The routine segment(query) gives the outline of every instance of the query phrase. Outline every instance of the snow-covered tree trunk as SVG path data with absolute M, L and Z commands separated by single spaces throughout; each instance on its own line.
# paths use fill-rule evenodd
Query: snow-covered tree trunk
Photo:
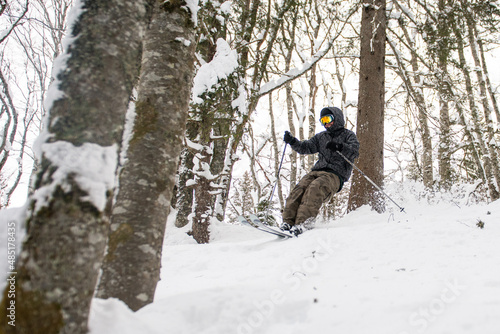
M 35 193 L 29 198 L 29 210 L 26 221 L 27 233 L 16 268 L 16 327 L 6 327 L 7 333 L 64 333 L 79 334 L 87 333 L 88 314 L 102 261 L 108 233 L 110 200 L 113 192 L 118 153 L 128 101 L 138 73 L 142 38 L 147 20 L 146 1 L 134 0 L 85 0 L 77 3 L 72 16 L 77 17 L 72 28 L 66 53 L 58 58 L 55 71 L 57 78 L 48 93 L 52 103 L 47 108 L 50 114 L 47 124 L 47 130 L 39 140 L 38 145 L 41 156 L 41 169 L 37 175 Z M 3 329 L 6 319 L 6 306 L 0 309 L 0 321 Z M 2 305 L 9 303 L 8 296 L 4 293 Z
M 212 194 L 215 194 L 214 215 L 218 221 L 223 221 L 229 192 L 229 187 L 225 185 L 231 180 L 227 167 L 228 160 L 229 158 L 226 153 L 231 141 L 230 135 L 231 131 L 231 122 L 229 122 L 224 117 L 221 119 L 216 121 L 213 129 L 214 139 L 213 146 L 214 150 L 210 167 L 211 174 L 218 176 L 216 183 L 212 184 Z M 231 115 L 233 115 L 232 109 L 228 107 L 227 110 L 231 110 Z
M 195 79 L 195 85 L 193 89 L 195 101 L 188 117 L 186 136 L 189 142 L 183 149 L 181 161 L 178 168 L 178 182 L 175 197 L 175 207 L 178 211 L 175 225 L 180 228 L 193 222 L 194 215 L 195 189 L 200 186 L 193 181 L 199 178 L 193 171 L 196 167 L 194 161 L 200 153 L 201 147 L 205 145 L 212 148 L 207 151 L 210 155 L 208 162 L 207 173 L 213 168 L 216 174 L 221 172 L 224 168 L 225 154 L 219 152 L 225 152 L 225 145 L 227 145 L 227 120 L 232 118 L 225 116 L 226 109 L 217 107 L 210 109 L 210 105 L 216 105 L 219 97 L 216 92 L 213 96 L 201 96 L 205 91 L 198 87 L 203 87 L 208 91 L 216 82 L 209 81 L 221 72 L 221 68 L 214 68 L 211 74 L 200 67 L 201 75 Z M 228 13 L 222 9 L 218 2 L 206 1 L 200 8 L 198 14 L 199 25 L 196 36 L 197 42 L 196 48 L 197 57 L 210 68 L 209 64 L 216 54 L 218 46 L 218 40 L 224 38 L 227 29 L 219 18 L 227 17 Z M 216 138 L 204 137 L 204 142 L 201 142 L 199 135 L 204 131 L 209 131 Z M 216 122 L 213 113 L 220 111 L 221 122 Z M 228 86 L 220 90 L 229 91 L 233 89 Z M 202 196 L 199 187 L 196 191 L 198 196 Z M 196 105 L 201 99 L 203 107 Z M 200 85 L 196 83 L 199 77 Z M 211 196 L 214 204 L 213 196 Z
M 500 110 L 496 96 L 495 90 L 492 85 L 490 78 L 488 67 L 486 63 L 485 54 L 482 38 L 478 34 L 476 25 L 474 26 L 475 32 L 476 37 L 477 35 L 477 40 L 479 51 L 481 56 L 481 60 L 483 73 L 485 77 L 485 81 L 487 86 L 488 93 L 492 103 L 494 112 L 496 116 L 496 120 L 500 123 Z
M 474 26 L 475 34 L 477 36 L 477 40 L 479 51 L 481 57 L 482 69 L 484 75 L 488 93 L 496 118 L 498 124 L 500 123 L 500 111 L 497 100 L 496 95 L 491 83 L 490 76 L 486 62 L 484 49 L 482 40 L 478 35 L 477 28 L 478 27 Z M 490 141 L 490 145 L 492 145 L 492 149 L 495 149 L 497 157 L 500 157 L 500 145 L 498 135 L 500 132 L 498 126 L 494 132 L 497 136 L 494 135 L 492 141 Z M 500 179 L 497 177 L 497 182 L 500 188 Z M 499 164 L 498 159 L 496 164 Z
M 193 171 L 195 177 L 193 215 L 192 234 L 194 239 L 201 244 L 210 242 L 210 233 L 209 229 L 214 211 L 214 206 L 213 195 L 210 193 L 212 180 L 210 176 L 210 162 L 212 155 L 212 151 L 209 146 L 205 146 L 202 150 L 196 154 Z
M 317 67 L 317 64 L 314 64 L 311 68 L 310 72 L 309 85 L 309 99 L 308 103 L 309 107 L 308 114 L 308 138 L 312 137 L 315 133 L 316 129 L 316 123 L 318 120 L 317 116 L 316 103 L 317 93 L 319 88 L 316 81 L 317 75 L 316 71 Z M 307 156 L 307 164 L 306 169 L 310 171 L 317 159 L 317 155 L 312 154 Z M 314 50 L 314 44 L 313 46 L 312 50 Z M 316 29 L 315 34 L 317 30 Z
M 457 39 L 460 68 L 464 76 L 467 95 L 467 99 L 469 103 L 469 108 L 472 124 L 468 124 L 466 120 L 464 126 L 470 127 L 473 138 L 473 144 L 476 148 L 481 159 L 481 165 L 478 169 L 484 173 L 484 178 L 487 184 L 490 196 L 492 200 L 500 199 L 500 193 L 496 183 L 493 166 L 492 158 L 488 151 L 487 143 L 485 143 L 482 133 L 482 126 L 480 118 L 479 111 L 474 98 L 474 90 L 469 68 L 467 65 L 464 49 L 465 47 L 462 32 L 455 23 L 453 27 L 454 33 Z
M 447 96 L 443 88 L 438 89 L 439 99 L 439 127 L 440 133 L 439 133 L 438 156 L 439 182 L 441 187 L 445 189 L 449 189 L 452 182 L 452 175 L 453 171 L 451 165 L 451 152 L 450 147 L 452 146 L 451 141 L 451 129 L 450 110 Z M 446 73 L 446 69 L 447 65 L 444 63 L 439 63 L 440 73 Z
M 280 169 L 279 171 L 281 155 L 278 149 L 278 138 L 276 135 L 275 118 L 273 109 L 272 104 L 273 100 L 272 98 L 272 94 L 269 94 L 269 110 L 271 125 L 271 135 L 272 149 L 274 156 L 274 174 L 276 178 L 277 193 L 280 206 L 280 213 L 284 208 L 284 202 L 281 179 L 279 177 Z M 272 203 L 267 203 L 268 205 L 272 207 Z M 274 186 L 274 182 L 271 186 L 272 187 Z M 272 193 L 273 188 L 271 188 Z
M 196 95 L 196 99 L 204 101 L 193 106 L 193 111 L 198 128 L 198 132 L 191 149 L 195 151 L 192 172 L 194 177 L 192 181 L 193 201 L 191 216 L 193 237 L 199 243 L 208 243 L 210 239 L 210 232 L 209 228 L 213 221 L 223 221 L 225 208 L 229 191 L 232 169 L 234 162 L 233 155 L 229 153 L 236 132 L 234 123 L 239 122 L 241 117 L 232 106 L 232 102 L 236 97 L 239 78 L 237 68 L 236 52 L 230 49 L 228 44 L 220 38 L 217 49 L 218 53 L 207 66 L 198 72 L 197 79 L 202 80 L 207 73 L 211 73 L 210 68 L 218 68 L 222 63 L 228 69 L 234 69 L 224 80 L 216 78 L 217 82 L 210 91 L 202 93 L 203 99 Z M 200 82 L 195 79 L 195 84 Z
M 456 107 L 459 118 L 459 123 L 463 126 L 463 130 L 465 135 L 466 141 L 468 147 L 471 152 L 472 158 L 476 167 L 477 173 L 477 177 L 481 178 L 486 183 L 486 175 L 483 164 L 481 160 L 481 155 L 480 148 L 477 144 L 475 140 L 475 136 L 473 132 L 474 128 L 470 125 L 466 115 L 466 111 L 463 106 L 457 102 Z M 453 93 L 451 87 L 447 87 L 448 91 L 451 92 L 450 97 Z M 458 97 L 456 94 L 455 97 L 458 101 Z
M 476 72 L 480 95 L 479 99 L 483 109 L 484 121 L 486 128 L 485 135 L 487 140 L 486 143 L 488 154 L 490 157 L 492 171 L 496 184 L 496 189 L 500 197 L 500 169 L 495 138 L 495 126 L 492 119 L 493 110 L 490 106 L 486 84 L 485 77 L 482 70 L 483 66 L 480 59 L 478 48 L 477 37 L 475 34 L 475 21 L 472 13 L 465 2 L 461 1 L 462 5 L 464 8 L 465 17 L 468 29 L 468 36 L 472 57 L 474 61 L 474 71 Z
M 421 137 L 423 149 L 422 156 L 422 173 L 424 186 L 431 188 L 434 182 L 432 150 L 433 152 L 432 144 L 432 140 L 430 132 L 428 117 L 428 112 L 423 91 L 424 85 L 423 79 L 419 74 L 419 69 L 416 52 L 413 48 L 411 51 L 411 60 L 410 60 L 412 68 L 414 82 L 409 81 L 412 86 L 413 84 L 413 99 L 417 107 L 418 111 L 419 129 Z
M 126 160 L 119 177 L 119 191 L 112 210 L 111 225 L 108 250 L 103 264 L 102 275 L 97 296 L 101 298 L 117 298 L 123 301 L 133 310 L 137 310 L 153 301 L 154 294 L 160 273 L 162 247 L 166 222 L 168 216 L 179 156 L 185 131 L 185 126 L 194 70 L 194 27 L 190 13 L 180 3 L 166 4 L 155 3 L 151 20 L 145 35 L 140 79 L 138 87 L 138 97 L 135 106 L 136 116 L 131 137 L 126 155 Z
M 317 84 L 318 65 L 314 63 L 309 71 L 310 75 L 308 79 L 309 88 L 308 115 L 308 138 L 312 137 L 316 131 L 316 124 L 318 121 L 317 115 L 319 110 L 327 106 L 320 106 L 317 111 L 316 102 L 319 88 Z M 310 48 L 310 55 L 312 58 L 317 51 L 317 45 L 316 45 L 320 31 L 323 19 L 318 6 L 317 0 L 311 3 L 311 12 L 309 13 L 310 17 L 307 19 L 312 22 L 306 26 L 308 29 L 307 34 L 309 38 Z M 307 156 L 307 170 L 310 170 L 314 165 L 317 159 L 317 154 L 312 154 Z
M 452 96 L 448 91 L 448 87 L 450 79 L 448 73 L 448 59 L 451 52 L 450 39 L 450 29 L 447 18 L 446 7 L 445 0 L 438 0 L 438 21 L 436 21 L 438 41 L 436 51 L 436 60 L 438 70 L 436 74 L 437 78 L 437 89 L 439 97 L 439 104 L 440 110 L 439 115 L 439 138 L 438 151 L 439 179 L 440 185 L 445 189 L 449 189 L 451 185 L 452 181 L 451 152 L 451 126 L 449 100 Z
M 398 48 L 390 38 L 388 42 L 394 52 L 398 65 L 398 73 L 404 83 L 407 92 L 411 100 L 416 106 L 418 113 L 418 130 L 420 134 L 422 142 L 421 174 L 424 185 L 428 188 L 432 188 L 434 179 L 433 174 L 432 145 L 432 140 L 428 120 L 428 112 L 424 95 L 424 84 L 422 76 L 420 74 L 417 50 L 414 35 L 402 21 L 399 21 L 400 28 L 403 33 L 403 37 L 410 52 L 410 58 L 409 63 L 411 70 L 407 69 L 401 53 Z
M 187 182 L 195 177 L 192 172 L 193 166 L 194 153 L 188 147 L 184 147 L 181 152 L 178 170 L 177 182 L 174 195 L 172 201 L 172 206 L 177 210 L 177 214 L 175 222 L 175 226 L 179 228 L 186 226 L 189 222 L 189 218 L 192 210 L 193 194 L 192 188 Z M 193 124 L 188 122 L 186 126 L 186 138 L 195 138 L 196 127 Z
M 292 89 L 291 84 L 287 84 L 285 88 L 286 90 L 286 102 L 289 128 L 291 133 L 295 136 L 297 135 L 296 132 L 293 118 L 294 112 Z M 298 156 L 296 151 L 290 150 L 289 153 L 291 167 L 290 165 L 290 176 L 289 174 L 290 182 L 290 190 L 294 187 L 297 182 L 297 158 Z
M 357 134 L 360 144 L 360 155 L 358 167 L 377 184 L 381 187 L 384 177 L 384 141 L 385 69 L 386 11 L 386 0 L 363 0 L 362 9 L 361 34 L 360 67 L 357 124 Z M 380 212 L 384 210 L 384 204 L 375 188 L 360 174 L 354 172 L 348 209 L 353 210 L 368 203 L 374 209 Z

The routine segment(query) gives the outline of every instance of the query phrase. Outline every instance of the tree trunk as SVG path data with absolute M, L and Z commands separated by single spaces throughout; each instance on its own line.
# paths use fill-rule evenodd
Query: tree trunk
M 194 239 L 200 244 L 209 243 L 210 239 L 210 233 L 209 229 L 213 212 L 213 196 L 210 192 L 212 179 L 208 178 L 211 155 L 212 149 L 205 145 L 203 150 L 197 153 L 195 158 L 193 172 L 195 176 L 194 196 L 192 234 Z
M 217 181 L 212 187 L 211 194 L 215 195 L 214 206 L 214 210 L 215 216 L 218 221 L 223 221 L 225 216 L 225 211 L 229 189 L 227 185 L 230 179 L 228 176 L 227 163 L 227 151 L 230 140 L 230 124 L 224 116 L 222 119 L 216 120 L 213 129 L 214 138 L 216 138 L 213 143 L 213 154 L 210 166 L 211 173 L 218 176 Z M 227 107 L 228 111 L 232 108 Z
M 272 106 L 272 94 L 269 94 L 269 111 L 271 123 L 271 134 L 272 150 L 274 153 L 274 168 L 276 180 L 277 189 L 278 193 L 278 197 L 280 205 L 280 211 L 283 211 L 284 207 L 284 200 L 283 196 L 281 180 L 279 176 L 280 170 L 279 171 L 281 155 L 278 149 L 278 139 L 276 135 L 275 127 L 274 112 Z M 271 193 L 273 190 L 274 184 L 271 184 Z M 272 202 L 267 204 L 272 207 Z
M 293 119 L 294 111 L 293 103 L 292 90 L 291 84 L 286 84 L 286 100 L 288 119 L 289 128 L 291 133 L 295 136 L 297 136 L 294 123 Z M 290 172 L 290 189 L 294 188 L 297 182 L 297 152 L 291 149 L 290 156 L 291 169 Z
M 428 114 L 423 91 L 423 80 L 419 74 L 417 58 L 415 50 L 411 50 L 411 63 L 413 75 L 415 83 L 413 88 L 414 96 L 413 98 L 418 110 L 419 129 L 421 137 L 423 149 L 422 156 L 422 168 L 423 182 L 425 187 L 430 188 L 433 186 L 434 180 L 433 168 L 432 149 L 432 140 L 428 123 Z
M 394 43 L 389 42 L 397 60 L 399 69 L 398 73 L 403 81 L 410 99 L 412 100 L 416 107 L 418 112 L 418 130 L 421 136 L 423 151 L 421 161 L 421 173 L 424 186 L 428 188 L 432 188 L 434 179 L 433 172 L 432 147 L 432 140 L 428 123 L 427 109 L 423 89 L 423 80 L 420 74 L 417 53 L 414 38 L 407 28 L 400 21 L 400 26 L 409 49 L 411 55 L 410 59 L 411 73 L 407 70 L 398 50 Z
M 477 41 L 481 58 L 482 67 L 485 78 L 486 83 L 487 85 L 488 93 L 492 102 L 493 107 L 496 117 L 497 122 L 500 123 L 500 111 L 495 93 L 495 92 L 491 83 L 488 68 L 486 63 L 485 54 L 484 50 L 483 43 L 480 37 L 478 35 L 476 27 L 475 30 L 475 34 L 477 37 Z
M 291 67 L 292 58 L 296 45 L 296 32 L 298 17 L 298 6 L 296 6 L 292 13 L 290 25 L 286 30 L 289 34 L 289 38 L 283 40 L 286 48 L 286 54 L 284 55 L 285 61 L 285 73 L 289 71 Z M 289 130 L 294 136 L 297 136 L 294 123 L 294 112 L 292 84 L 288 82 L 285 86 L 287 115 Z M 291 190 L 297 182 L 297 152 L 291 149 L 289 154 L 290 160 L 290 165 L 289 186 Z
M 440 185 L 445 189 L 450 189 L 452 182 L 451 153 L 450 151 L 451 143 L 451 123 L 449 111 L 449 106 L 450 92 L 447 92 L 447 82 L 449 82 L 448 69 L 448 59 L 450 52 L 450 28 L 445 18 L 447 17 L 445 0 L 439 0 L 438 4 L 439 12 L 437 26 L 437 33 L 440 41 L 437 45 L 437 62 L 438 70 L 437 75 L 439 102 L 440 107 L 439 126 L 440 131 L 439 136 L 438 157 Z
M 174 185 L 179 156 L 185 131 L 185 126 L 194 70 L 194 31 L 190 13 L 181 5 L 162 6 L 159 2 L 155 2 L 152 19 L 145 36 L 140 80 L 138 90 L 138 99 L 135 105 L 136 117 L 127 153 L 127 160 L 120 173 L 120 187 L 112 212 L 108 250 L 103 264 L 101 280 L 97 296 L 101 298 L 117 298 L 123 301 L 134 311 L 152 302 L 157 283 L 160 277 L 161 257 L 165 226 L 170 209 L 170 202 Z
M 363 0 L 361 30 L 360 70 L 357 123 L 357 134 L 360 144 L 360 157 L 358 161 L 358 167 L 378 185 L 382 186 L 384 175 L 384 131 L 385 63 L 386 15 L 385 0 Z M 376 211 L 381 212 L 385 210 L 385 206 L 383 200 L 374 187 L 358 173 L 354 172 L 348 207 L 350 211 L 368 203 Z
M 316 73 L 317 66 L 315 63 L 311 68 L 310 73 L 311 71 L 311 76 L 309 80 L 309 105 L 308 120 L 309 124 L 308 129 L 308 134 L 309 138 L 315 134 L 317 118 L 316 113 L 316 98 L 318 87 L 316 81 L 317 76 Z M 317 155 L 312 154 L 307 156 L 307 170 L 309 170 L 313 167 L 315 162 L 317 159 Z
M 189 142 L 182 155 L 182 159 L 178 169 L 178 178 L 179 182 L 176 191 L 176 201 L 175 206 L 178 211 L 175 224 L 178 227 L 183 227 L 196 220 L 194 213 L 193 200 L 195 197 L 195 187 L 199 197 L 201 193 L 200 184 L 194 184 L 194 180 L 197 178 L 193 172 L 195 155 L 199 153 L 197 147 L 200 144 L 211 146 L 213 145 L 210 155 L 214 155 L 213 164 L 213 168 L 217 170 L 223 169 L 223 164 L 225 157 L 220 155 L 219 152 L 224 150 L 226 139 L 220 139 L 224 137 L 223 131 L 224 125 L 216 123 L 208 108 L 206 106 L 198 108 L 195 105 L 190 111 L 187 123 L 187 132 L 186 136 Z M 196 37 L 197 41 L 196 46 L 196 53 L 202 57 L 203 62 L 210 63 L 213 59 L 217 51 L 217 40 L 220 38 L 225 38 L 226 28 L 221 22 L 220 17 L 224 15 L 215 7 L 215 3 L 209 2 L 205 2 L 199 9 L 198 15 L 199 19 L 198 30 Z M 209 136 L 205 138 L 204 144 L 199 141 L 198 135 L 207 131 L 213 131 L 214 136 L 218 136 L 217 143 Z M 208 102 L 219 98 L 215 93 L 214 96 L 203 96 L 202 98 Z M 212 156 L 207 161 L 209 165 L 212 161 Z M 190 142 L 194 143 L 194 146 L 190 147 Z M 224 88 L 230 90 L 229 86 Z M 210 170 L 207 165 L 207 172 Z
M 450 153 L 451 142 L 451 124 L 448 99 L 446 95 L 443 91 L 443 89 L 438 89 L 440 110 L 439 123 L 439 127 L 440 131 L 439 136 L 438 154 L 439 174 L 439 180 L 440 186 L 446 190 L 450 188 L 452 183 L 451 152 Z M 441 73 L 446 73 L 447 64 L 438 64 Z
M 193 197 L 193 192 L 192 187 L 188 182 L 194 178 L 194 176 L 192 171 L 194 164 L 193 165 L 194 153 L 186 146 L 182 151 L 179 164 L 177 171 L 178 175 L 178 183 L 172 201 L 173 205 L 177 211 L 175 226 L 179 228 L 186 226 L 190 222 L 189 219 L 192 209 Z M 186 136 L 188 140 L 196 137 L 197 127 L 193 123 L 188 121 L 186 125 Z
M 468 38 L 475 67 L 474 70 L 476 73 L 480 91 L 480 100 L 482 105 L 484 117 L 484 122 L 486 126 L 486 134 L 487 142 L 486 140 L 487 151 L 490 158 L 492 171 L 496 184 L 497 194 L 500 190 L 500 170 L 495 142 L 495 126 L 492 119 L 492 111 L 490 107 L 485 79 L 482 71 L 483 65 L 482 66 L 478 50 L 478 46 L 475 34 L 475 23 L 471 11 L 467 9 L 467 5 L 462 1 L 461 2 L 465 13 L 468 30 Z
M 481 60 L 483 73 L 485 77 L 485 81 L 487 86 L 487 90 L 491 101 L 496 118 L 497 124 L 500 123 L 500 111 L 497 100 L 496 95 L 493 89 L 490 78 L 484 52 L 483 43 L 477 32 L 477 29 L 474 25 L 475 35 L 477 36 L 477 40 L 479 51 L 481 56 Z M 494 132 L 494 135 L 496 132 L 497 137 L 493 136 L 493 140 L 489 144 L 493 146 L 492 148 L 496 150 L 497 157 L 500 156 L 500 146 L 498 142 L 498 134 L 500 133 L 498 128 L 498 126 Z M 497 177 L 497 181 L 500 187 L 500 179 Z M 499 163 L 497 159 L 497 164 Z
M 480 117 L 478 109 L 474 99 L 474 91 L 470 74 L 467 64 L 464 51 L 464 41 L 462 35 L 462 33 L 455 24 L 453 27 L 455 35 L 457 39 L 460 67 L 464 76 L 468 101 L 472 120 L 472 125 L 464 124 L 467 128 L 469 125 L 472 129 L 473 143 L 477 147 L 482 159 L 481 164 L 478 169 L 484 171 L 484 178 L 486 181 L 491 199 L 495 200 L 499 198 L 500 194 L 497 188 L 496 182 L 493 171 L 491 157 L 488 153 L 487 146 L 482 136 L 482 131 L 480 121 Z
M 1 326 L 8 333 L 56 333 L 87 334 L 88 312 L 101 265 L 107 238 L 109 206 L 113 191 L 116 165 L 128 101 L 138 73 L 142 38 L 147 20 L 146 1 L 114 1 L 88 0 L 83 2 L 82 10 L 72 29 L 69 48 L 60 60 L 66 60 L 66 66 L 58 74 L 49 94 L 58 98 L 49 108 L 50 117 L 47 121 L 47 134 L 40 139 L 42 158 L 41 167 L 36 180 L 36 193 L 29 198 L 30 208 L 27 220 L 27 237 L 16 267 L 16 327 L 6 326 L 6 305 L 10 302 L 6 293 L 3 297 L 0 313 Z
M 315 134 L 316 130 L 317 115 L 316 106 L 316 101 L 317 93 L 319 88 L 317 84 L 317 64 L 314 64 L 309 71 L 311 75 L 309 79 L 309 108 L 308 123 L 309 121 L 308 133 L 309 139 Z M 314 15 L 313 15 L 316 19 L 316 26 L 311 27 L 312 31 L 308 32 L 311 48 L 311 58 L 317 52 L 315 43 L 318 39 L 319 34 L 322 21 L 322 16 L 319 10 L 318 5 L 316 2 L 313 6 Z M 314 165 L 317 159 L 317 154 L 311 155 L 313 154 L 307 156 L 307 170 L 310 170 Z

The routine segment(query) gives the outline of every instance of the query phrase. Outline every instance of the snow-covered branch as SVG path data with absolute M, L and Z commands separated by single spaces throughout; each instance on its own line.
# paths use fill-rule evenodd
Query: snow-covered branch
M 279 78 L 262 85 L 259 91 L 253 97 L 257 99 L 278 89 L 282 87 L 286 84 L 300 77 L 310 70 L 317 63 L 326 56 L 333 46 L 335 41 L 340 37 L 342 33 L 344 28 L 348 23 L 351 16 L 356 12 L 358 7 L 354 6 L 348 14 L 343 24 L 338 31 L 328 42 L 327 46 L 323 49 L 319 51 L 308 60 L 304 62 L 299 66 L 295 68 L 290 70 Z

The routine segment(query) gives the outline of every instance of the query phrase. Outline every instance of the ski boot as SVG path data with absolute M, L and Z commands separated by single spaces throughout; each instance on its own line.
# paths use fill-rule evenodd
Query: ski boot
M 295 236 L 297 236 L 303 233 L 303 228 L 300 226 L 295 226 L 297 225 L 292 226 L 288 223 L 284 222 L 280 227 L 281 230 L 292 234 Z

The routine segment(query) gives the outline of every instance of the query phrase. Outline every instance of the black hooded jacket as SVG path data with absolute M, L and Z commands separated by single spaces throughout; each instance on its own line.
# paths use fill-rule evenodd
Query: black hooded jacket
M 292 149 L 301 154 L 312 154 L 319 153 L 319 157 L 312 169 L 314 171 L 325 171 L 334 173 L 341 178 L 341 189 L 344 182 L 349 180 L 352 172 L 352 166 L 347 162 L 338 154 L 332 151 L 326 147 L 329 142 L 341 143 L 343 146 L 341 153 L 352 162 L 359 156 L 359 142 L 354 132 L 344 128 L 345 122 L 343 114 L 341 110 L 333 107 L 328 108 L 334 116 L 334 124 L 329 128 L 315 135 L 308 140 L 301 141 L 297 141 L 291 145 Z

